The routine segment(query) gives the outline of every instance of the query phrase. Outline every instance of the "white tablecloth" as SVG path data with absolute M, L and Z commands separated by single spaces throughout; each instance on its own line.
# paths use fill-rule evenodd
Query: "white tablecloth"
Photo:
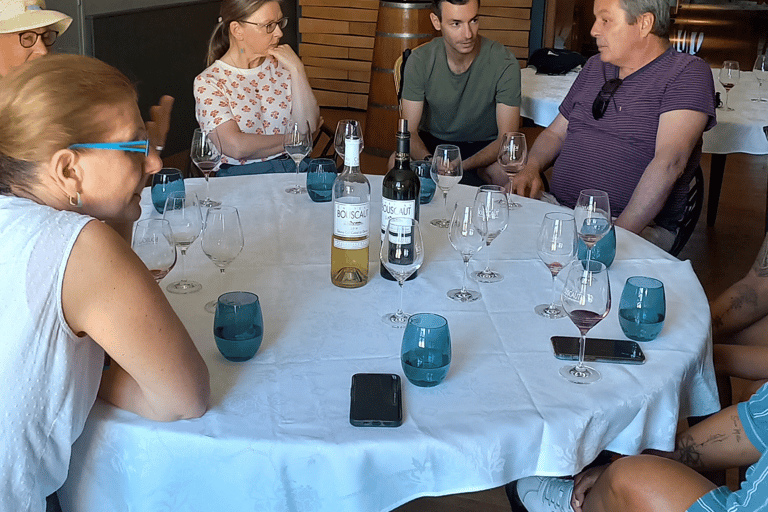
M 478 285 L 484 298 L 468 305 L 448 300 L 446 290 L 460 285 L 464 265 L 447 240 L 447 231 L 427 224 L 442 213 L 441 197 L 420 209 L 427 257 L 417 279 L 405 285 L 404 305 L 407 312 L 433 311 L 448 318 L 453 344 L 453 361 L 446 381 L 433 389 L 417 388 L 406 381 L 398 359 L 402 331 L 385 325 L 380 317 L 398 306 L 398 286 L 378 276 L 378 264 L 372 262 L 370 283 L 356 291 L 334 287 L 329 279 L 332 205 L 312 203 L 306 195 L 295 197 L 282 192 L 295 178 L 289 174 L 212 179 L 210 195 L 240 209 L 246 235 L 246 247 L 229 269 L 225 285 L 196 242 L 189 251 L 188 272 L 205 286 L 199 294 L 168 296 L 206 361 L 211 372 L 212 408 L 200 419 L 167 423 L 152 422 L 98 401 L 73 452 L 69 478 L 60 494 L 64 511 L 246 511 L 385 511 L 418 497 L 488 489 L 527 475 L 566 475 L 578 471 L 603 449 L 632 454 L 646 448 L 671 449 L 679 416 L 713 413 L 718 407 L 712 363 L 707 300 L 689 262 L 681 262 L 634 235 L 619 229 L 617 258 L 610 270 L 614 309 L 590 334 L 605 337 L 622 337 L 616 307 L 626 277 L 639 274 L 657 277 L 665 282 L 668 306 L 665 326 L 658 340 L 642 345 L 648 360 L 643 366 L 596 364 L 604 378 L 588 387 L 568 383 L 557 372 L 564 363 L 553 356 L 549 335 L 578 335 L 570 319 L 548 320 L 534 314 L 534 305 L 550 300 L 551 274 L 536 255 L 534 241 L 543 214 L 558 207 L 522 198 L 523 208 L 512 212 L 509 228 L 491 245 L 492 265 L 506 275 L 503 283 Z M 265 322 L 264 343 L 255 357 L 246 363 L 228 363 L 218 352 L 212 336 L 212 317 L 202 306 L 224 288 L 254 291 L 260 296 Z M 400 428 L 360 428 L 349 425 L 350 378 L 356 372 L 392 372 L 403 376 L 405 421 Z M 373 191 L 371 224 L 374 241 L 379 223 L 381 176 L 370 176 Z M 474 189 L 459 185 L 448 200 L 473 198 Z M 202 180 L 187 180 L 188 189 L 204 190 Z M 180 277 L 178 264 L 162 285 Z M 471 266 L 478 267 L 486 261 L 482 250 Z M 152 208 L 144 193 L 145 213 Z
M 752 102 L 751 98 L 758 96 L 757 83 L 752 72 L 742 72 L 740 81 L 730 92 L 729 104 L 735 111 L 725 111 L 720 109 L 716 110 L 717 126 L 703 134 L 703 152 L 720 154 L 745 153 L 757 155 L 768 154 L 768 144 L 762 128 L 768 124 L 768 102 Z M 522 90 L 521 115 L 531 119 L 538 125 L 546 127 L 553 121 L 559 112 L 558 108 L 577 76 L 577 72 L 554 76 L 544 75 L 536 75 L 534 68 L 524 68 L 521 72 L 521 86 Z M 718 80 L 719 69 L 712 69 L 716 90 L 721 92 L 721 100 L 725 103 L 725 92 Z M 763 85 L 763 94 L 768 98 L 768 84 Z

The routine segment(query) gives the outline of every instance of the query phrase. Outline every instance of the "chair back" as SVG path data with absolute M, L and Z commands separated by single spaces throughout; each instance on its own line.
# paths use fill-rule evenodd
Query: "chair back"
M 700 164 L 695 170 L 690 184 L 683 216 L 679 226 L 678 231 L 672 246 L 669 250 L 670 255 L 676 256 L 680 253 L 691 236 L 699 219 L 703 204 L 704 196 L 704 181 L 703 174 Z

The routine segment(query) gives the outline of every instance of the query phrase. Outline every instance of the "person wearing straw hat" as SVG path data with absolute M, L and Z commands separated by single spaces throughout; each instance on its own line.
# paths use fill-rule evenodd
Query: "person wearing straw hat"
M 47 55 L 50 48 L 61 34 L 67 30 L 72 21 L 71 17 L 60 12 L 46 9 L 44 0 L 0 0 L 0 77 L 5 76 L 10 70 L 27 62 Z M 170 96 L 161 96 L 159 104 L 150 108 L 150 116 L 152 120 L 147 123 L 151 143 L 158 152 L 162 151 L 170 124 L 170 115 L 174 99 Z
M 45 9 L 45 4 L 43 0 L 0 0 L 0 77 L 6 75 L 11 69 L 28 61 L 47 55 L 50 48 L 61 34 L 65 32 L 71 23 L 72 18 L 60 12 Z

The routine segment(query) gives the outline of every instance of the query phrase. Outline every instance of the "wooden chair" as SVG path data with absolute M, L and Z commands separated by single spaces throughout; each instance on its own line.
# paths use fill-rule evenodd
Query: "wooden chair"
M 695 228 L 701 213 L 704 197 L 704 180 L 701 166 L 698 166 L 695 170 L 689 189 L 683 217 L 675 239 L 672 246 L 668 251 L 671 255 L 676 256 L 680 253 L 691 236 Z

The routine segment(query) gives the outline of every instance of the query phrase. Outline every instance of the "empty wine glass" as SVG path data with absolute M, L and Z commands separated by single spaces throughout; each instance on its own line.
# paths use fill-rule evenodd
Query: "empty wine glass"
M 220 143 L 216 131 L 206 132 L 199 128 L 194 130 L 190 153 L 191 159 L 204 175 L 206 184 L 206 198 L 200 202 L 201 206 L 209 207 L 221 205 L 221 203 L 210 198 L 209 187 L 209 175 L 217 170 L 221 159 Z
M 237 208 L 227 206 L 211 207 L 207 212 L 201 239 L 202 250 L 211 261 L 219 268 L 221 277 L 223 282 L 226 267 L 238 256 L 244 245 L 244 237 Z M 213 314 L 216 310 L 217 300 L 212 300 L 205 304 L 205 310 Z
M 506 228 L 508 224 L 509 209 L 507 202 L 507 196 L 502 187 L 495 185 L 482 185 L 477 191 L 474 204 L 476 214 L 474 218 L 477 228 L 484 237 L 487 250 L 487 263 L 484 270 L 476 271 L 471 274 L 472 278 L 478 282 L 485 283 L 493 283 L 503 280 L 502 274 L 490 268 L 490 245 Z
M 199 236 L 202 230 L 202 217 L 199 202 L 196 194 L 191 192 L 174 192 L 168 196 L 162 217 L 169 222 L 172 231 L 174 242 L 181 252 L 182 274 L 182 279 L 170 284 L 166 288 L 170 293 L 183 294 L 196 292 L 202 289 L 202 285 L 198 282 L 187 280 L 185 258 L 188 248 Z
M 447 198 L 449 190 L 460 181 L 463 175 L 463 170 L 461 157 L 459 148 L 454 145 L 446 144 L 437 146 L 432 159 L 430 172 L 433 180 L 443 193 L 444 203 L 444 217 L 441 219 L 433 219 L 430 224 L 437 227 L 445 228 L 449 227 L 450 222 L 445 216 L 447 213 Z
M 726 92 L 726 99 L 725 104 L 721 109 L 728 111 L 733 111 L 734 109 L 728 106 L 729 91 L 740 81 L 740 74 L 739 63 L 736 61 L 729 60 L 724 62 L 719 74 L 719 80 Z
M 587 261 L 591 261 L 592 249 L 597 242 L 610 231 L 612 223 L 610 211 L 610 204 L 608 194 L 600 190 L 588 189 L 580 192 L 574 211 L 574 216 L 578 235 L 587 247 Z
M 450 224 L 449 239 L 453 247 L 461 254 L 465 267 L 463 274 L 462 285 L 461 289 L 453 289 L 448 291 L 448 297 L 459 302 L 471 302 L 479 299 L 481 295 L 479 291 L 467 289 L 466 285 L 470 259 L 476 253 L 481 250 L 484 245 L 484 238 L 476 226 L 475 218 L 477 211 L 474 206 L 460 205 L 456 204 Z
M 340 120 L 337 124 L 334 139 L 334 147 L 335 151 L 340 157 L 343 163 L 344 158 L 345 144 L 345 138 L 350 136 L 358 138 L 360 141 L 360 151 L 362 152 L 364 146 L 363 141 L 363 134 L 359 121 L 347 119 L 345 120 Z
M 758 98 L 752 98 L 752 101 L 766 102 L 768 99 L 764 98 L 762 92 L 762 87 L 763 83 L 768 77 L 768 63 L 766 59 L 766 55 L 760 54 L 762 55 L 758 55 L 753 67 L 753 72 L 755 77 L 758 82 Z
M 136 223 L 131 244 L 133 250 L 145 264 L 157 282 L 163 279 L 175 265 L 177 257 L 173 235 L 169 221 L 162 219 L 144 219 Z
M 600 380 L 601 374 L 595 369 L 584 365 L 585 339 L 587 332 L 599 322 L 608 315 L 611 306 L 610 283 L 607 270 L 604 264 L 598 261 L 582 261 L 578 260 L 569 265 L 567 275 L 561 298 L 565 311 L 579 330 L 580 334 L 579 362 L 574 366 L 565 366 L 560 369 L 560 374 L 569 381 L 580 384 L 588 384 Z
M 538 234 L 537 243 L 537 251 L 540 258 L 548 268 L 552 276 L 552 299 L 550 303 L 537 305 L 534 309 L 538 315 L 551 319 L 563 318 L 566 314 L 557 302 L 556 287 L 556 277 L 562 269 L 568 265 L 576 255 L 577 247 L 577 239 L 574 216 L 569 213 L 561 212 L 553 212 L 545 215 Z
M 506 172 L 511 180 L 519 172 L 525 167 L 527 160 L 527 145 L 525 135 L 519 132 L 507 132 L 503 134 L 498 156 L 498 162 Z M 512 200 L 512 195 L 510 192 L 508 202 L 509 209 L 515 209 L 521 207 L 521 204 Z
M 389 220 L 382 243 L 380 251 L 380 261 L 397 281 L 400 289 L 400 306 L 396 312 L 384 315 L 383 321 L 394 327 L 405 327 L 410 315 L 404 314 L 402 306 L 404 281 L 420 268 L 423 262 L 424 256 L 423 246 L 418 221 L 407 217 L 394 217 Z
M 293 160 L 296 166 L 296 184 L 286 189 L 286 193 L 297 194 L 302 194 L 307 190 L 299 184 L 299 176 L 300 162 L 311 152 L 312 146 L 311 131 L 307 122 L 305 127 L 302 123 L 296 122 L 290 122 L 285 133 L 283 146 L 285 151 Z

